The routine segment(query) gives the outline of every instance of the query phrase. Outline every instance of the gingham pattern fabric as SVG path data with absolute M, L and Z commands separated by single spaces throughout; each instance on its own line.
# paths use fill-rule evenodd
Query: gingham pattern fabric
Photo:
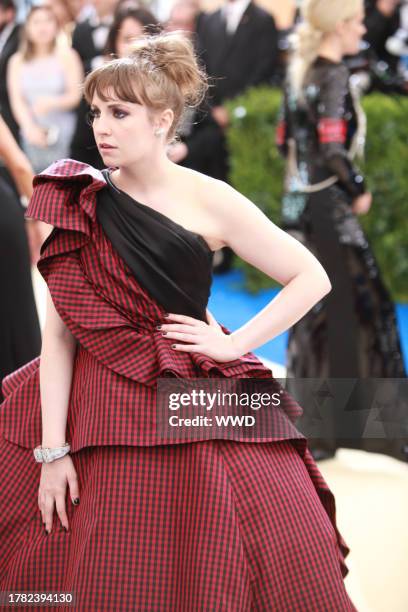
M 0 437 L 0 468 L 3 476 L 0 500 L 0 590 L 74 591 L 77 601 L 72 609 L 86 612 L 119 611 L 156 612 L 343 612 L 356 610 L 346 592 L 342 574 L 346 572 L 335 529 L 325 510 L 326 496 L 313 485 L 314 478 L 298 449 L 289 441 L 260 444 L 246 444 L 215 440 L 187 444 L 152 446 L 106 446 L 88 447 L 72 455 L 79 481 L 80 504 L 74 507 L 68 499 L 67 508 L 70 532 L 63 532 L 56 514 L 50 536 L 45 534 L 37 505 L 37 493 L 41 467 L 33 462 L 31 452 Z
M 102 173 L 85 164 L 67 160 L 54 164 L 33 180 L 35 188 L 26 213 L 27 217 L 40 219 L 54 226 L 52 234 L 44 243 L 38 267 L 48 286 L 59 314 L 78 341 L 67 424 L 67 436 L 73 451 L 94 444 L 144 444 L 178 443 L 183 440 L 157 434 L 155 425 L 156 383 L 158 377 L 171 376 L 181 378 L 219 378 L 228 377 L 273 379 L 272 372 L 251 352 L 231 362 L 220 363 L 201 354 L 174 351 L 170 348 L 173 341 L 162 336 L 155 326 L 164 320 L 164 310 L 145 290 L 113 248 L 96 219 L 97 191 L 107 186 Z M 0 413 L 0 425 L 6 438 L 30 449 L 41 443 L 41 411 L 39 387 L 40 356 L 5 378 L 3 382 L 4 401 Z M 271 435 L 252 439 L 260 442 L 304 437 L 294 426 L 295 419 L 302 414 L 302 409 L 276 381 L 276 388 L 282 390 L 280 409 L 274 411 Z M 234 439 L 243 440 L 237 428 Z M 116 428 L 107 427 L 113 421 Z
M 35 179 L 35 190 L 26 215 L 54 225 L 53 233 L 44 244 L 38 267 L 47 283 L 60 316 L 78 340 L 67 422 L 67 437 L 79 479 L 81 502 L 79 508 L 67 503 L 71 532 L 58 531 L 56 515 L 52 534 L 46 537 L 36 502 L 41 466 L 33 461 L 32 448 L 41 442 L 41 411 L 39 387 L 39 356 L 3 380 L 4 401 L 0 407 L 0 469 L 2 476 L 0 503 L 0 590 L 74 590 L 78 596 L 76 610 L 200 611 L 355 611 L 342 582 L 348 571 L 344 561 L 349 550 L 337 528 L 335 501 L 308 448 L 306 440 L 293 424 L 303 410 L 285 391 L 272 438 L 255 441 L 209 440 L 191 443 L 166 442 L 155 431 L 156 382 L 159 376 L 186 378 L 273 378 L 272 373 L 251 353 L 230 363 L 218 363 L 202 355 L 171 351 L 170 342 L 154 329 L 163 318 L 163 309 L 149 296 L 114 250 L 96 221 L 97 191 L 106 186 L 102 174 L 90 167 L 71 160 L 56 163 Z

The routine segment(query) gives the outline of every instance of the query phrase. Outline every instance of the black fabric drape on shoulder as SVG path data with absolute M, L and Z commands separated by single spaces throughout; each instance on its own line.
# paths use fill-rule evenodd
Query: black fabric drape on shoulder
M 132 271 L 138 282 L 144 286 L 151 296 L 169 312 L 183 314 L 206 321 L 206 308 L 209 298 L 212 279 L 212 252 L 202 236 L 186 229 L 158 211 L 138 202 L 124 192 L 116 188 L 109 176 L 109 171 L 103 170 L 108 187 L 98 192 L 97 219 L 116 250 Z

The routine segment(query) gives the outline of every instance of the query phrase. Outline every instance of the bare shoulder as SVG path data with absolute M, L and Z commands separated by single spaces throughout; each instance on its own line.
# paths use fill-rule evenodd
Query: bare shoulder
M 300 243 L 274 223 L 260 208 L 257 204 L 226 183 L 197 173 L 196 178 L 197 191 L 202 208 L 206 210 L 217 228 L 217 236 L 241 258 L 284 285 L 301 271 L 308 267 L 313 267 L 317 269 L 320 265 L 311 253 Z
M 23 57 L 21 53 L 22 52 L 17 51 L 10 57 L 9 64 L 9 70 L 14 70 L 20 68 L 23 62 Z
M 229 184 L 224 181 L 210 177 L 200 173 L 196 173 L 197 188 L 200 202 L 205 209 L 216 217 L 220 221 L 229 222 L 233 216 L 235 220 L 243 219 L 247 214 L 251 213 L 256 215 L 262 214 L 258 207 L 249 199 Z
M 223 244 L 230 247 L 242 258 L 253 262 L 253 252 L 261 245 L 270 247 L 270 241 L 279 242 L 286 235 L 265 214 L 257 204 L 226 182 L 197 173 L 196 180 L 198 197 L 201 207 L 212 220 L 218 237 Z
M 69 68 L 72 67 L 73 64 L 76 65 L 80 63 L 80 59 L 79 55 L 76 50 L 68 46 L 62 46 L 57 49 L 57 56 L 61 62 L 65 66 Z
M 217 211 L 220 209 L 220 199 L 228 206 L 228 202 L 235 198 L 241 194 L 224 181 L 216 179 L 194 170 L 180 166 L 178 168 L 182 182 L 194 198 L 198 205 L 204 210 L 211 212 L 212 210 Z
M 220 240 L 227 246 L 232 228 L 244 228 L 251 218 L 262 218 L 264 222 L 269 222 L 258 206 L 226 182 L 208 176 L 199 172 L 184 168 L 180 168 L 184 188 L 194 202 L 197 214 L 208 220 Z

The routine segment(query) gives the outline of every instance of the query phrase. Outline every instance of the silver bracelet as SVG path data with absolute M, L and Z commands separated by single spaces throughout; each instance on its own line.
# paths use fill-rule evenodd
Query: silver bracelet
M 67 441 L 63 446 L 59 447 L 52 448 L 42 447 L 41 445 L 36 447 L 33 451 L 36 462 L 43 463 L 49 463 L 53 461 L 66 455 L 70 450 L 70 446 Z

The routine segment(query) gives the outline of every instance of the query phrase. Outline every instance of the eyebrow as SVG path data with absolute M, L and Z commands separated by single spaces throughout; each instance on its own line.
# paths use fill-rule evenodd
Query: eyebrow
M 114 102 L 107 104 L 107 107 L 110 108 L 116 107 L 122 105 L 127 106 L 128 104 L 128 103 L 120 101 L 116 102 Z M 91 104 L 91 108 L 96 110 L 100 110 L 96 104 Z

